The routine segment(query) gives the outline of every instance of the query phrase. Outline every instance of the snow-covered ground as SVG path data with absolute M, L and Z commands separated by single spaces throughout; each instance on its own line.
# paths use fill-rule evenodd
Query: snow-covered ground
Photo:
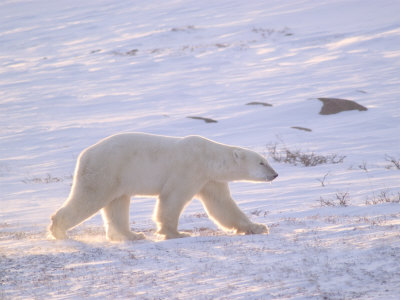
M 192 1 L 137 1 L 119 0 L 57 1 L 1 0 L 0 9 L 0 299 L 84 298 L 189 299 L 399 299 L 400 288 L 400 170 L 394 165 L 400 158 L 400 2 L 396 0 Z M 70 231 L 71 240 L 57 241 L 46 238 L 49 218 L 68 196 L 76 159 L 81 150 L 109 134 L 137 131 L 178 136 L 197 134 L 220 142 L 246 147 L 270 155 L 271 145 L 308 154 L 346 156 L 342 163 L 308 167 L 269 161 L 281 176 L 271 184 L 231 183 L 232 194 L 241 208 L 255 221 L 270 226 L 270 235 L 237 236 L 219 230 L 207 217 L 199 201 L 194 200 L 181 216 L 180 229 L 192 232 L 192 238 L 160 241 L 154 233 L 155 225 L 151 219 L 155 199 L 134 198 L 131 205 L 132 229 L 145 232 L 147 241 L 112 243 L 105 240 L 101 217 L 96 216 Z M 317 97 L 332 97 L 349 99 L 367 107 L 368 111 L 349 111 L 327 116 L 318 114 L 322 104 Z M 218 123 L 206 123 L 187 116 L 213 118 Z M 273 106 L 245 105 L 250 102 L 267 102 Z M 290 128 L 294 126 L 310 128 L 312 132 Z

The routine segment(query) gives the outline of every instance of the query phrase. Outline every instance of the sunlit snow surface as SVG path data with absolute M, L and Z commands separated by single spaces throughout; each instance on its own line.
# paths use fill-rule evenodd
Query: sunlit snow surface
M 54 1 L 2 0 L 0 7 L 0 299 L 84 298 L 189 299 L 350 299 L 397 299 L 400 292 L 400 204 L 395 201 L 400 195 L 400 170 L 387 160 L 388 156 L 400 160 L 400 5 L 398 1 L 308 0 L 286 1 Z M 105 240 L 101 219 L 98 215 L 72 230 L 68 241 L 56 241 L 46 238 L 49 218 L 68 196 L 76 159 L 82 149 L 113 133 L 138 131 L 177 136 L 196 134 L 224 143 L 246 147 L 268 155 L 267 145 L 276 144 L 284 148 L 323 155 L 334 154 L 346 156 L 343 163 L 304 167 L 269 161 L 281 176 L 271 184 L 231 183 L 231 191 L 239 205 L 253 221 L 268 224 L 271 235 L 237 236 L 219 230 L 207 217 L 200 203 L 196 199 L 181 215 L 180 229 L 192 232 L 193 237 L 161 242 L 156 235 L 152 214 L 154 199 L 134 198 L 131 207 L 131 228 L 146 233 L 146 241 L 113 244 Z M 369 111 L 350 111 L 328 116 L 318 115 L 321 105 L 318 97 L 333 97 L 355 100 Z M 219 123 L 206 123 L 187 116 L 197 116 L 214 119 Z M 348 206 L 340 206 L 337 198 L 345 195 Z M 250 102 L 267 102 L 273 106 L 245 105 Z M 311 132 L 296 130 L 293 126 L 309 128 Z M 337 206 L 320 205 L 325 201 Z

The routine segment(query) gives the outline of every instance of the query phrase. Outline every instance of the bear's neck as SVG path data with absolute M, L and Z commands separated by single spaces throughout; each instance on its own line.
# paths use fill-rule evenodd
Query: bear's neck
M 236 163 L 231 161 L 230 159 L 222 158 L 222 159 L 214 161 L 214 163 L 212 163 L 210 167 L 209 174 L 212 174 L 213 179 L 217 181 L 238 181 L 242 179 L 243 175 L 239 172 L 238 167 Z
M 231 155 L 233 147 L 221 144 L 213 143 L 215 145 L 212 147 L 205 147 L 201 148 L 201 160 L 206 162 L 208 171 L 207 169 L 206 173 L 210 176 L 210 179 L 217 181 L 237 181 L 241 180 L 243 176 L 242 172 L 240 172 L 238 164 L 234 160 L 232 155 Z

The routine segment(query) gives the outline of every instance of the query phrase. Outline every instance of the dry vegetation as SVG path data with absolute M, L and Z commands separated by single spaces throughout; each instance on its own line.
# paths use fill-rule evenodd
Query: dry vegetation
M 267 149 L 271 158 L 275 161 L 280 163 L 284 163 L 291 164 L 296 166 L 301 165 L 299 166 L 311 167 L 324 164 L 336 164 L 343 163 L 345 156 L 336 154 L 320 155 L 313 152 L 303 152 L 300 150 L 289 150 L 286 146 L 280 147 L 277 143 L 267 146 Z

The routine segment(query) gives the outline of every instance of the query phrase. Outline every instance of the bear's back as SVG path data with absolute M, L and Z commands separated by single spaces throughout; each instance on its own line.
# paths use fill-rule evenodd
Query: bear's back
M 122 134 L 117 134 L 106 138 L 100 141 L 98 144 L 103 144 L 113 148 L 120 147 L 128 146 L 132 149 L 139 148 L 149 148 L 149 149 L 157 147 L 165 147 L 169 145 L 172 145 L 181 140 L 181 138 L 165 136 L 151 134 L 141 133 L 120 133 Z
M 171 153 L 176 151 L 176 145 L 182 138 L 178 138 L 140 133 L 121 133 L 108 137 L 85 149 L 81 154 L 79 159 L 80 165 L 87 165 L 91 167 L 102 165 L 115 165 L 128 164 L 131 162 L 146 160 L 163 159 Z

